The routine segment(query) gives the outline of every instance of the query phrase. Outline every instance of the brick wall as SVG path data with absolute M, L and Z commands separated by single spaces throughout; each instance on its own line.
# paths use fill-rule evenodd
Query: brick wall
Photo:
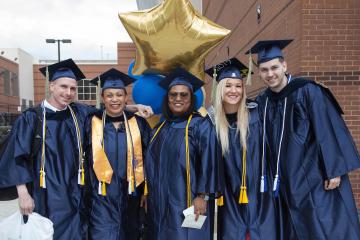
M 302 19 L 302 49 L 301 70 L 300 74 L 324 83 L 328 86 L 336 96 L 345 113 L 344 118 L 359 149 L 360 145 L 360 1 L 352 0 L 337 1 L 335 0 L 324 0 L 320 1 L 308 0 L 303 0 Z M 360 169 L 351 173 L 350 177 L 358 208 L 360 208 Z
M 125 73 L 126 73 L 130 62 L 135 56 L 135 48 L 132 43 L 118 43 L 117 56 L 118 54 L 117 64 L 80 64 L 78 65 L 83 72 L 87 79 L 91 79 L 106 71 L 111 68 L 115 68 Z M 45 78 L 38 69 L 46 65 L 37 65 L 36 63 L 33 67 L 34 77 L 34 93 L 35 103 L 37 104 L 43 100 L 45 95 Z M 132 103 L 131 96 L 131 88 L 129 88 L 128 93 L 130 97 L 128 103 Z M 95 101 L 86 101 L 87 104 L 95 104 Z
M 249 59 L 244 54 L 253 44 L 262 39 L 284 39 L 291 38 L 295 40 L 283 51 L 288 64 L 289 72 L 295 75 L 307 77 L 324 83 L 330 88 L 337 98 L 345 113 L 344 117 L 359 150 L 360 148 L 360 0 L 278 0 L 275 5 L 272 1 L 260 0 L 245 0 L 241 1 L 235 0 L 220 1 L 216 0 L 203 0 L 203 14 L 217 23 L 232 30 L 231 36 L 207 58 L 206 65 L 211 66 L 230 57 L 236 56 L 247 65 Z M 350 174 L 353 189 L 358 208 L 360 208 L 360 169 Z M 247 88 L 248 95 L 254 97 L 264 88 L 264 84 L 259 80 L 256 73 L 253 78 L 253 85 Z M 259 4 L 261 8 L 261 21 L 257 21 L 256 9 Z M 208 93 L 212 84 L 207 84 L 206 88 Z M 207 78 L 207 82 L 211 79 Z

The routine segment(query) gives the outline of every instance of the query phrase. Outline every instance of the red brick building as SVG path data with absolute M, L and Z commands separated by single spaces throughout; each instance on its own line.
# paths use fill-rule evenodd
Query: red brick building
M 135 58 L 135 46 L 131 43 L 118 43 L 117 52 L 118 59 L 114 61 L 107 61 L 99 60 L 101 61 L 82 60 L 78 61 L 75 59 L 76 62 L 87 78 L 89 80 L 95 77 L 101 73 L 111 68 L 115 68 L 125 73 L 126 73 L 130 62 Z M 55 63 L 55 61 L 48 61 L 43 64 L 37 64 L 33 66 L 34 76 L 34 98 L 36 105 L 44 98 L 45 94 L 45 77 L 40 73 L 39 68 L 49 64 Z M 87 80 L 83 81 L 80 81 L 78 85 L 78 100 L 81 102 L 92 105 L 95 105 L 95 86 L 89 84 Z M 131 97 L 131 90 L 129 87 L 128 92 Z
M 20 101 L 19 96 L 18 82 L 19 68 L 18 64 L 4 57 L 0 56 L 0 112 L 5 113 L 18 113 L 18 109 Z
M 336 96 L 345 112 L 344 118 L 350 130 L 359 150 L 360 144 L 360 0 L 285 0 L 273 1 L 259 0 L 255 1 L 245 0 L 241 1 L 237 0 L 220 1 L 216 0 L 203 0 L 203 14 L 213 21 L 227 28 L 232 30 L 230 37 L 207 58 L 207 65 L 210 66 L 234 55 L 247 64 L 249 58 L 243 54 L 259 40 L 272 39 L 295 39 L 285 50 L 285 57 L 288 63 L 288 71 L 294 75 L 302 76 L 322 82 L 328 86 Z M 360 170 L 351 173 L 351 180 L 358 208 L 360 207 Z M 248 95 L 253 97 L 264 88 L 264 84 L 258 80 L 253 81 L 253 85 L 247 89 Z M 259 79 L 255 74 L 254 79 Z M 260 15 L 258 15 L 258 9 L 260 9 Z

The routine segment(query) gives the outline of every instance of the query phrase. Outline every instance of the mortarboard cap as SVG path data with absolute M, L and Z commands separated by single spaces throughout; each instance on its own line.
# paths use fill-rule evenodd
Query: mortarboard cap
M 189 72 L 185 70 L 182 68 L 178 67 L 162 80 L 159 83 L 160 86 L 167 90 L 176 85 L 184 85 L 188 87 L 189 87 L 192 92 L 196 92 L 199 89 L 204 85 L 204 82 Z
M 216 77 L 216 81 L 218 82 L 225 78 L 235 78 L 242 79 L 247 76 L 248 72 L 249 72 L 249 68 L 247 67 L 236 58 L 231 58 L 210 68 L 205 71 L 209 76 L 214 77 L 214 72 Z
M 54 81 L 59 78 L 65 77 L 74 79 L 77 81 L 81 80 L 85 78 L 84 74 L 82 72 L 72 59 L 66 59 L 68 60 L 61 61 L 57 63 L 43 67 L 39 69 L 42 74 L 47 77 L 49 81 Z
M 100 87 L 104 90 L 109 88 L 118 89 L 125 89 L 126 86 L 136 81 L 135 79 L 116 69 L 112 68 L 97 77 L 91 80 L 90 82 L 95 85 L 98 85 L 98 81 L 100 80 Z
M 258 61 L 257 59 L 258 64 L 260 64 L 271 60 L 279 57 L 283 57 L 282 50 L 284 48 L 290 43 L 294 40 L 290 39 L 287 39 L 289 40 L 274 40 L 258 41 L 251 49 L 246 52 L 246 54 L 258 54 Z

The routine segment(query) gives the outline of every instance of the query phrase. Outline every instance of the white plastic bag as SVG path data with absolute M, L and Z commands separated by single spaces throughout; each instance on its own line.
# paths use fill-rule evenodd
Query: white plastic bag
M 26 224 L 24 224 L 22 214 L 18 211 L 10 216 L 4 219 L 0 223 L 0 240 L 44 240 L 52 240 L 54 231 L 53 228 L 53 223 L 48 219 L 36 213 L 30 214 L 28 220 Z

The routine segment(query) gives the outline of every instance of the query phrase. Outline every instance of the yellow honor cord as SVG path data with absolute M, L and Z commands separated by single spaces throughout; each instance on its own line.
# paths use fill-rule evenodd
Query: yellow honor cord
M 41 163 L 40 170 L 40 187 L 42 188 L 46 188 L 45 170 L 45 148 L 46 130 L 46 112 L 44 107 L 43 112 L 43 117 L 42 134 L 42 145 L 41 156 L 41 160 L 40 165 Z
M 188 133 L 188 129 L 193 115 L 191 114 L 188 119 L 185 131 L 185 137 L 186 163 L 186 168 L 187 186 L 187 207 L 190 207 L 191 205 L 191 190 L 190 173 L 190 159 L 189 146 Z
M 152 142 L 155 138 L 159 132 L 161 128 L 162 128 L 166 121 L 166 119 L 158 128 L 155 133 L 153 137 L 151 138 L 150 143 L 152 143 Z
M 247 204 L 249 202 L 248 199 L 247 195 L 246 178 L 246 149 L 243 149 L 242 160 L 242 183 L 241 183 L 239 199 L 239 204 Z

